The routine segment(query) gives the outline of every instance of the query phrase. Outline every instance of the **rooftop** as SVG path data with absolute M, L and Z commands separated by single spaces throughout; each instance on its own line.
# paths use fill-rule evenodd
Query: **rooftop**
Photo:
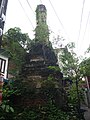
M 39 5 L 37 5 L 37 9 L 41 11 L 46 11 L 46 9 L 45 5 L 41 4 Z

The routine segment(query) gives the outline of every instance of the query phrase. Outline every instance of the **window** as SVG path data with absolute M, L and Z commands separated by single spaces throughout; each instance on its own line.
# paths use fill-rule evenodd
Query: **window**
M 5 73 L 5 70 L 6 60 L 5 60 L 1 58 L 0 59 L 0 69 L 2 73 Z

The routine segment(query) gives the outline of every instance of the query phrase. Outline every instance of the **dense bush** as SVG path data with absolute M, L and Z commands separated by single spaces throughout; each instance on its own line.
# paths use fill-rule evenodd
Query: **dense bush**
M 57 108 L 56 107 L 56 106 L 50 103 L 48 104 L 47 105 L 36 108 L 30 108 L 24 109 L 24 111 L 23 112 L 18 114 L 15 118 L 17 120 L 69 120 L 69 115 L 66 113 L 62 111 Z

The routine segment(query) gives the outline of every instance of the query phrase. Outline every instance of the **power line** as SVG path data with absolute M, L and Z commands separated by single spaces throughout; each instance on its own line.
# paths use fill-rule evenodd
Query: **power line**
M 49 1 L 50 3 L 55 13 L 55 14 L 57 17 L 59 21 L 63 28 L 64 28 L 64 27 L 59 17 L 58 16 L 56 11 L 50 0 Z
M 83 41 L 84 39 L 87 28 L 88 23 L 90 15 L 90 11 L 89 11 L 87 20 L 84 33 L 83 37 Z
M 80 26 L 79 30 L 78 39 L 79 40 L 81 29 L 82 21 L 84 8 L 85 0 L 83 0 L 83 3 L 81 15 Z
M 58 16 L 58 15 L 51 1 L 52 0 L 49 0 L 50 3 L 56 16 L 58 20 L 64 31 L 68 38 L 69 40 L 69 38 L 66 31 L 65 30 L 65 29 L 59 17 Z
M 33 29 L 34 29 L 34 27 L 32 23 L 25 10 L 20 1 L 21 0 L 18 0 L 24 12 L 30 23 Z
M 32 8 L 28 0 L 26 0 L 28 4 L 34 15 L 35 15 L 35 13 Z

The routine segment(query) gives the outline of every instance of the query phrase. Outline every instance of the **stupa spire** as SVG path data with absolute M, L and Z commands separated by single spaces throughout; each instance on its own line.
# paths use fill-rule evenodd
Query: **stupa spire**
M 36 12 L 36 23 L 35 36 L 35 40 L 38 41 L 46 43 L 48 43 L 49 39 L 49 31 L 47 23 L 47 10 L 45 6 L 46 5 L 41 4 L 39 5 L 37 5 Z

